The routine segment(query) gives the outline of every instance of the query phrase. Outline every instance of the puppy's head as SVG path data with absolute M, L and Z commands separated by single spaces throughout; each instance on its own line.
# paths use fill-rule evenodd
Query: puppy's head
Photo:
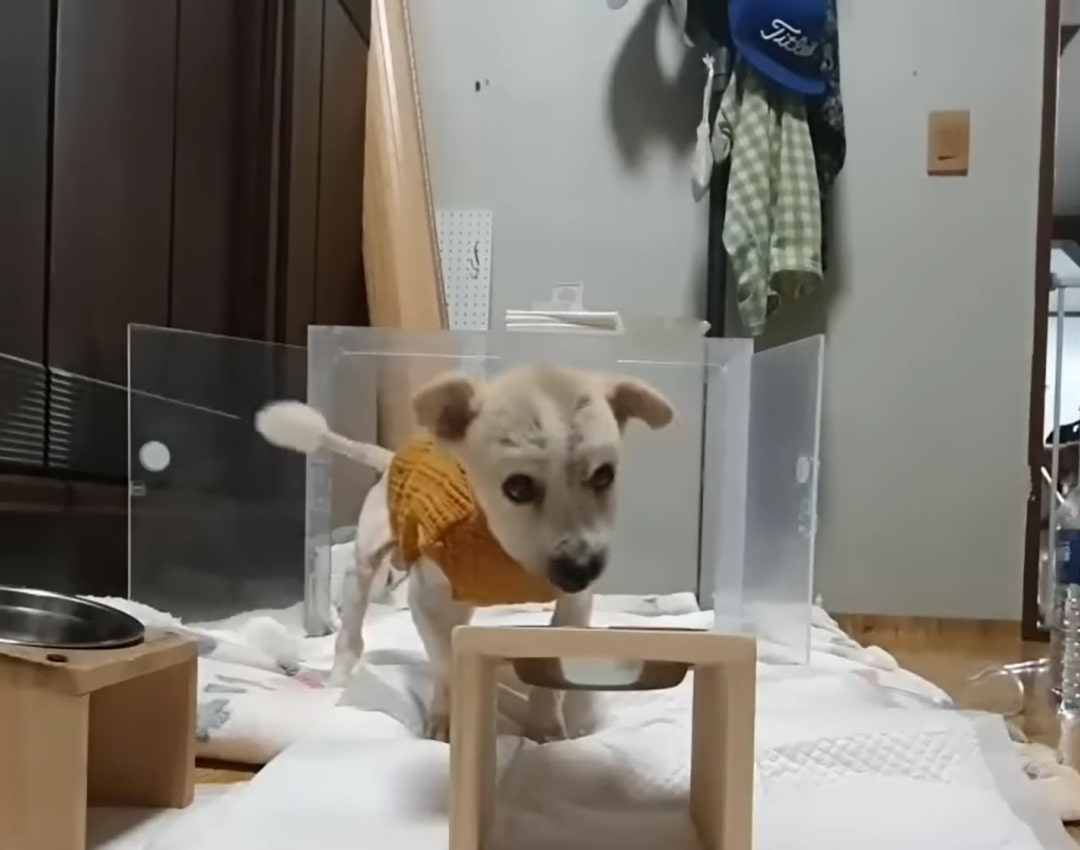
M 565 593 L 579 592 L 590 586 L 604 571 L 614 522 L 615 492 L 623 427 L 632 418 L 640 419 L 653 429 L 665 426 L 674 418 L 671 404 L 651 386 L 632 378 L 600 375 L 559 368 L 525 367 L 483 383 L 456 374 L 444 375 L 420 390 L 413 399 L 417 419 L 464 468 L 491 531 L 507 553 L 530 572 L 544 577 Z

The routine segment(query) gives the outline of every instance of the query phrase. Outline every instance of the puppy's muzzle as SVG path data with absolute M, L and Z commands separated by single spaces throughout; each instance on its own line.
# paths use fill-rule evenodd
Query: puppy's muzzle
M 596 581 L 602 573 L 606 564 L 606 553 L 595 553 L 582 557 L 576 557 L 565 555 L 554 556 L 549 563 L 549 580 L 559 589 L 568 593 L 576 593 L 584 590 Z

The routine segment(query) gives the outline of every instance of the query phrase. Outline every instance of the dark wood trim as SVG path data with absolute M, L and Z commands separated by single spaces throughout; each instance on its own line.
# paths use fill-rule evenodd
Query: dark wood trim
M 83 514 L 126 515 L 128 508 L 128 487 L 124 485 L 58 479 L 32 475 L 0 474 L 0 512 L 34 513 L 71 511 Z M 143 496 L 137 503 L 137 510 L 142 517 L 177 519 L 198 519 L 220 510 L 223 504 L 241 505 L 248 518 L 272 518 L 281 516 L 283 511 L 292 507 L 292 501 L 271 493 L 264 499 L 256 500 L 225 496 L 193 488 L 157 490 L 152 497 Z
M 267 270 L 267 284 L 265 288 L 265 314 L 263 323 L 268 341 L 278 342 L 279 284 L 282 274 L 280 256 L 282 199 L 287 185 L 283 155 L 287 155 L 287 148 L 283 148 L 285 138 L 282 130 L 285 113 L 283 99 L 286 89 L 285 64 L 287 52 L 285 46 L 290 37 L 288 29 L 291 20 L 287 11 L 287 0 L 273 0 L 274 36 L 271 55 L 272 71 L 270 80 L 272 100 L 269 118 L 269 178 L 266 231 L 268 235 L 264 265 Z
M 255 248 L 249 262 L 249 292 L 238 292 L 231 297 L 230 306 L 233 322 L 241 335 L 259 335 L 255 338 L 274 340 L 273 313 L 269 306 L 275 301 L 277 265 L 269 262 L 272 252 L 273 241 L 278 237 L 276 216 L 270 212 L 276 205 L 278 150 L 277 126 L 281 116 L 277 101 L 279 94 L 278 76 L 281 50 L 281 17 L 278 0 L 263 0 L 257 66 L 259 95 L 250 118 L 256 134 L 252 146 L 257 153 L 249 179 L 254 201 L 253 212 L 258 218 L 251 238 Z M 247 302 L 257 296 L 262 305 L 260 314 L 244 321 L 250 309 Z M 239 15 L 249 16 L 248 8 L 241 7 Z M 243 146 L 237 150 L 238 156 L 243 156 Z
M 282 344 L 286 336 L 287 275 L 290 252 L 288 248 L 292 145 L 293 84 L 296 17 L 295 0 L 279 0 L 279 19 L 280 35 L 278 47 L 279 70 L 276 82 L 277 94 L 275 130 L 275 183 L 273 217 L 273 239 L 268 260 L 274 269 L 273 290 L 270 297 L 274 312 L 268 318 L 270 325 L 270 340 Z
M 26 475 L 0 475 L 0 512 L 31 513 L 47 513 L 72 512 L 83 514 L 127 515 L 127 486 L 67 480 Z
M 1045 639 L 1046 633 L 1040 628 L 1037 600 L 1040 558 L 1041 497 L 1043 486 L 1040 471 L 1044 440 L 1045 368 L 1050 281 L 1049 257 L 1054 228 L 1053 204 L 1056 139 L 1056 113 L 1061 11 L 1060 0 L 1046 0 L 1045 11 L 1040 157 L 1035 245 L 1033 344 L 1029 406 L 1029 493 L 1027 508 L 1022 595 L 1022 633 L 1025 639 Z
M 128 498 L 129 488 L 127 484 L 120 485 L 83 482 L 69 483 L 67 485 L 67 507 L 72 513 L 114 516 L 126 516 L 128 512 Z
M 0 512 L 17 511 L 38 511 L 42 512 L 63 511 L 65 502 L 65 484 L 57 480 L 34 476 L 12 475 L 0 475 Z

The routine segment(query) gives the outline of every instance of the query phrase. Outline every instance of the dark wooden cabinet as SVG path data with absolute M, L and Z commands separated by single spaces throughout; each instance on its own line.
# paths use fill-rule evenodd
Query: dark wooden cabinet
M 45 280 L 47 264 L 47 206 L 49 155 L 49 98 L 52 70 L 50 59 L 52 22 L 49 4 L 30 0 L 0 3 L 0 141 L 0 464 L 12 469 L 35 469 L 44 464 L 45 394 L 44 350 Z
M 285 157 L 290 175 L 281 244 L 289 246 L 288 255 L 280 259 L 281 280 L 278 285 L 280 338 L 294 345 L 305 345 L 307 321 L 319 324 L 337 323 L 340 315 L 362 316 L 361 324 L 368 324 L 364 286 L 350 283 L 364 278 L 360 247 L 362 194 L 353 191 L 363 180 L 363 148 L 370 3 L 365 0 L 327 2 L 295 3 L 287 9 L 293 47 L 288 74 L 291 84 L 285 96 L 285 107 L 290 113 Z
M 173 144 L 175 133 L 176 46 L 178 0 L 94 0 L 59 0 L 56 19 L 51 171 L 49 280 L 47 289 L 46 358 L 51 374 L 47 467 L 54 472 L 123 482 L 126 477 L 126 429 L 117 427 L 126 418 L 126 330 L 129 322 L 157 325 L 169 324 L 169 264 L 171 251 Z
M 369 8 L 355 0 L 0 0 L 0 290 L 0 536 L 7 552 L 0 578 L 68 591 L 123 594 L 127 590 L 128 421 L 128 325 L 138 323 L 269 342 L 304 343 L 308 323 L 367 324 L 361 242 L 364 110 Z M 263 377 L 242 402 L 244 377 L 214 359 L 211 345 L 166 376 L 170 389 L 182 396 L 202 393 L 252 405 L 274 384 L 279 355 L 267 354 L 264 375 L 257 364 L 241 363 Z M 260 459 L 232 451 L 243 486 L 258 491 Z M 214 499 L 192 498 L 193 524 L 214 508 Z M 184 485 L 208 491 L 223 478 L 220 470 Z M 285 383 L 298 381 L 295 365 Z

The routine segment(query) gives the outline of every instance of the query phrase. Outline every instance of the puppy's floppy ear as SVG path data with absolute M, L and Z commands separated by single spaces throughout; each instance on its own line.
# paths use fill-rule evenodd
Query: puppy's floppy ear
M 651 428 L 657 429 L 667 425 L 674 419 L 674 410 L 671 404 L 662 394 L 645 382 L 629 377 L 616 377 L 608 379 L 606 396 L 618 423 L 622 427 L 630 417 L 640 419 Z
M 463 375 L 451 373 L 439 377 L 422 387 L 414 394 L 412 402 L 418 423 L 429 430 L 438 438 L 449 441 L 463 440 L 467 429 L 477 414 L 479 397 L 479 387 L 474 381 Z

